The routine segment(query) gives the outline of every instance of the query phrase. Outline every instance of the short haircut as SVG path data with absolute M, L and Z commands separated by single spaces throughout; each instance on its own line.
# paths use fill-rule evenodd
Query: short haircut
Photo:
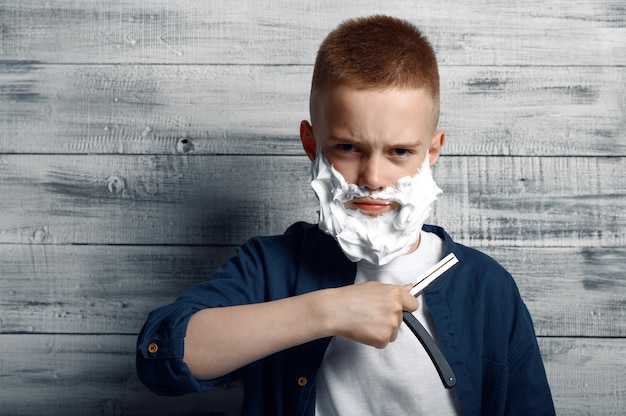
M 376 15 L 368 17 L 347 20 L 330 32 L 320 46 L 317 55 L 313 74 L 311 90 L 311 102 L 317 93 L 328 91 L 331 87 L 344 86 L 360 90 L 396 88 L 417 89 L 424 88 L 435 102 L 436 121 L 439 113 L 439 76 L 436 55 L 430 43 L 417 27 L 407 21 L 388 16 Z

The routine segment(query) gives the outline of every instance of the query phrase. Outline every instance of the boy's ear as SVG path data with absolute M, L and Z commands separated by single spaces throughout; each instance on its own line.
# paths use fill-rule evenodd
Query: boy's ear
M 314 161 L 316 157 L 316 151 L 317 149 L 314 136 L 312 127 L 307 120 L 303 120 L 300 125 L 300 138 L 304 149 L 307 155 L 311 161 Z
M 431 142 L 431 146 L 429 149 L 429 162 L 431 167 L 434 165 L 440 154 L 445 141 L 445 132 L 440 130 L 441 131 L 437 131 Z

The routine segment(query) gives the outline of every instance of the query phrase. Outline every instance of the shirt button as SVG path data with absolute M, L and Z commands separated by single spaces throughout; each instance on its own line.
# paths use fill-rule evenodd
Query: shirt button
M 147 349 L 149 353 L 153 354 L 157 352 L 159 348 L 157 344 L 153 342 L 148 345 Z
M 308 381 L 308 379 L 306 377 L 302 376 L 298 378 L 297 383 L 300 387 L 303 387 L 307 385 Z

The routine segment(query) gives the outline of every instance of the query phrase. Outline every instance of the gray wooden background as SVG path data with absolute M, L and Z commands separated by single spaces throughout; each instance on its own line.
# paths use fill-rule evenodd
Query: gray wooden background
M 442 126 L 447 132 L 447 145 L 434 174 L 444 193 L 432 218 L 461 242 L 480 248 L 500 261 L 514 274 L 533 317 L 559 415 L 623 415 L 626 408 L 626 81 L 626 5 L 623 0 L 483 1 L 466 2 L 441 0 L 344 1 L 146 0 L 91 1 L 71 0 L 0 0 L 0 415 L 235 415 L 241 390 L 235 385 L 209 394 L 170 398 L 155 397 L 140 384 L 134 370 L 135 337 L 149 311 L 173 300 L 182 289 L 205 278 L 249 236 L 280 233 L 295 220 L 315 221 L 316 200 L 308 184 L 309 161 L 299 148 L 298 123 L 307 116 L 309 82 L 316 49 L 326 33 L 344 18 L 376 13 L 399 15 L 422 27 L 439 53 L 442 81 Z

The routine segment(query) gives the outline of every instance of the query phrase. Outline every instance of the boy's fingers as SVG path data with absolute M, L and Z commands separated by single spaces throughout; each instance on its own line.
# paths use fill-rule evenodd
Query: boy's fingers
M 403 309 L 412 312 L 418 309 L 419 305 L 419 301 L 410 293 L 410 290 L 413 286 L 413 284 L 409 284 L 402 286 L 403 291 L 404 290 L 402 302 L 403 302 Z

